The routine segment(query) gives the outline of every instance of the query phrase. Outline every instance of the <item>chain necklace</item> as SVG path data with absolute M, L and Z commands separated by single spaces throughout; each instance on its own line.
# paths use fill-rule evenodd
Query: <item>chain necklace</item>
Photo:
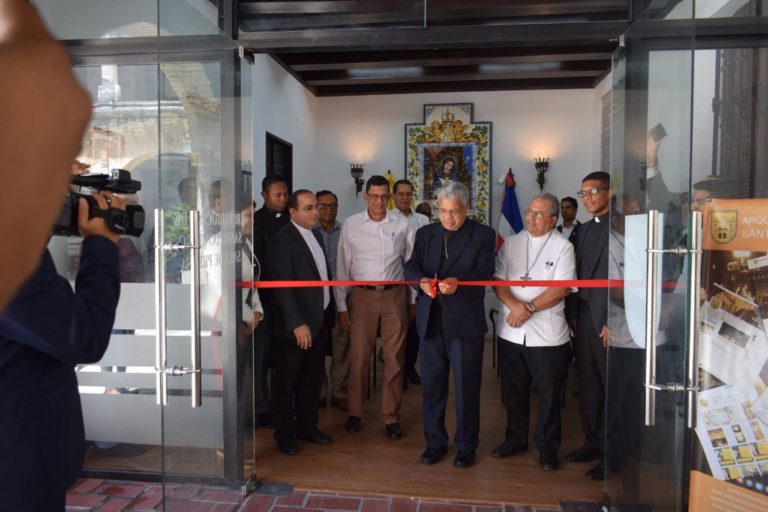
M 530 266 L 528 266 L 529 256 L 529 252 L 530 240 L 531 238 L 529 233 L 527 234 L 526 253 L 526 267 L 527 269 L 525 275 L 520 277 L 523 280 L 530 280 L 532 279 L 529 274 L 532 269 L 535 265 L 539 258 L 543 250 L 547 244 L 552 234 L 552 230 L 551 229 L 545 241 L 539 249 L 533 262 Z

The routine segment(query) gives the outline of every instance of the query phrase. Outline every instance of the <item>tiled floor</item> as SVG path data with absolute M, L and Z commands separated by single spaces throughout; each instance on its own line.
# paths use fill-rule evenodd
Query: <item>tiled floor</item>
M 223 488 L 189 484 L 167 485 L 168 495 L 164 510 L 171 512 L 280 512 L 307 511 L 380 512 L 557 512 L 558 509 L 530 507 L 526 505 L 504 504 L 480 504 L 468 502 L 423 500 L 398 497 L 387 497 L 361 496 L 308 492 L 295 492 L 291 495 L 280 497 L 252 494 L 243 499 L 239 492 Z M 154 483 L 85 479 L 78 482 L 70 491 L 67 497 L 67 511 L 87 511 L 112 512 L 125 510 L 144 511 L 163 510 L 161 484 Z

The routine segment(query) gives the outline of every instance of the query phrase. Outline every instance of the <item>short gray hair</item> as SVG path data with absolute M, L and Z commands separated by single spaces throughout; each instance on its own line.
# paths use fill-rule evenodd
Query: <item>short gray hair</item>
M 446 199 L 450 200 L 457 199 L 463 208 L 469 205 L 469 190 L 465 185 L 457 181 L 452 181 L 438 189 L 436 194 L 438 201 L 441 199 Z
M 532 202 L 537 199 L 541 199 L 546 201 L 550 203 L 549 212 L 550 216 L 559 217 L 560 207 L 560 203 L 558 197 L 550 193 L 543 193 L 534 197 L 531 201 Z

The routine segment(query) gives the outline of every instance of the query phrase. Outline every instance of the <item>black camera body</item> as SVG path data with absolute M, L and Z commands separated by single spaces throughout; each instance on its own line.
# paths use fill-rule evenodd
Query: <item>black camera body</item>
M 89 213 L 89 218 L 103 217 L 111 231 L 137 237 L 143 233 L 145 221 L 145 211 L 140 205 L 127 205 L 125 211 L 115 208 L 101 210 L 96 201 L 90 194 L 70 191 L 67 197 L 63 208 L 53 228 L 53 234 L 61 236 L 80 236 L 78 226 L 79 198 L 85 198 L 88 203 Z M 100 192 L 108 191 L 120 194 L 131 194 L 141 190 L 141 182 L 131 179 L 130 172 L 122 169 L 112 169 L 110 174 L 93 174 L 74 176 L 71 184 Z

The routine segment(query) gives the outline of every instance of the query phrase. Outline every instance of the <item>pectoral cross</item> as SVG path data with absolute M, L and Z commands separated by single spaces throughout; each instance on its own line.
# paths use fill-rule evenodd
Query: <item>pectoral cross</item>
M 520 277 L 521 280 L 532 280 L 532 279 L 526 271 L 526 273 L 525 275 Z

